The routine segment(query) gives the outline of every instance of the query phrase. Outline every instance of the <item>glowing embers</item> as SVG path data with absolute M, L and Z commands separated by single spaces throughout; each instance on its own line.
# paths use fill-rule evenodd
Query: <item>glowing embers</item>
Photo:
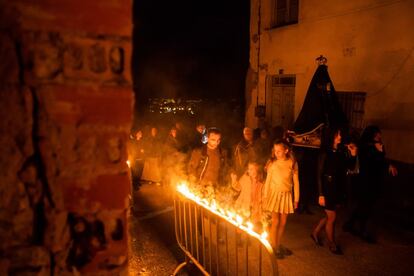
M 185 197 L 193 201 L 199 205 L 207 209 L 216 215 L 222 218 L 240 229 L 245 232 L 261 241 L 264 246 L 270 250 L 271 250 L 271 246 L 267 239 L 268 235 L 266 231 L 261 234 L 257 233 L 254 229 L 254 224 L 246 220 L 241 216 L 235 212 L 227 209 L 221 208 L 218 204 L 215 199 L 211 199 L 203 198 L 196 194 L 197 191 L 191 190 L 186 182 L 183 181 L 177 185 L 177 191 Z

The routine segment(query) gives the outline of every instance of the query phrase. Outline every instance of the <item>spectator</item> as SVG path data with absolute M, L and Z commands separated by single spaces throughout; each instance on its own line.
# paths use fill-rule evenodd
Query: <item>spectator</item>
M 140 185 L 140 181 L 144 165 L 144 158 L 145 152 L 143 140 L 143 134 L 141 130 L 137 130 L 136 132 L 132 134 L 129 143 L 128 147 L 129 151 L 129 155 L 130 155 L 128 159 L 130 163 L 132 179 L 134 189 L 137 189 Z
M 176 133 L 176 138 L 178 142 L 178 147 L 179 151 L 183 152 L 187 152 L 188 151 L 189 143 L 188 136 L 181 122 L 176 122 L 175 125 Z
M 360 166 L 359 171 L 360 175 L 357 189 L 356 190 L 356 197 L 357 205 L 350 218 L 343 226 L 343 230 L 350 232 L 359 236 L 365 241 L 371 243 L 376 243 L 376 238 L 373 232 L 368 232 L 367 224 L 374 212 L 374 208 L 383 188 L 385 175 L 388 173 L 392 176 L 397 176 L 397 169 L 386 160 L 385 148 L 382 141 L 381 130 L 376 126 L 371 125 L 366 127 L 361 136 L 359 147 L 359 154 Z M 359 221 L 359 230 L 355 229 L 355 225 Z
M 161 176 L 159 167 L 160 159 L 162 153 L 161 148 L 161 143 L 158 134 L 158 130 L 156 127 L 152 127 L 150 137 L 146 140 L 145 147 L 147 153 L 143 171 L 142 175 L 142 179 L 147 181 L 151 183 L 153 182 L 159 184 L 161 180 Z
M 177 130 L 174 126 L 173 128 L 171 128 L 169 133 L 166 139 L 164 146 L 164 154 L 165 152 L 167 156 L 168 155 L 178 151 L 179 149 L 179 144 L 177 138 Z
M 311 237 L 316 245 L 320 246 L 319 234 L 323 227 L 325 228 L 329 249 L 333 254 L 342 255 L 343 253 L 341 249 L 337 244 L 335 240 L 335 233 L 336 211 L 338 207 L 342 202 L 344 197 L 344 190 L 347 170 L 354 168 L 356 160 L 357 148 L 355 144 L 350 144 L 345 147 L 341 147 L 342 137 L 341 130 L 331 130 L 330 133 L 326 148 L 321 151 L 318 164 L 318 175 L 319 205 L 324 208 L 326 216 L 321 219 L 312 232 Z
M 199 186 L 201 191 L 207 196 L 214 196 L 217 188 L 225 184 L 225 178 L 227 171 L 227 152 L 220 147 L 221 139 L 221 131 L 216 128 L 210 128 L 208 131 L 208 140 L 207 144 L 193 150 L 191 156 L 188 167 L 188 173 L 190 178 L 190 182 Z
M 234 173 L 231 174 L 232 188 L 237 191 L 239 195 L 235 203 L 234 208 L 246 218 L 250 218 L 252 222 L 256 225 L 260 223 L 261 221 L 262 188 L 263 186 L 262 174 L 260 170 L 260 165 L 255 162 L 249 162 L 247 171 L 242 176 L 240 179 L 237 179 L 237 175 Z
M 271 140 L 270 140 L 268 131 L 266 129 L 262 129 L 260 133 L 260 137 L 256 140 L 254 144 L 255 152 L 257 155 L 257 162 L 262 166 L 264 166 L 269 158 L 270 158 L 272 145 Z
M 246 127 L 243 129 L 243 138 L 237 145 L 234 152 L 234 169 L 238 177 L 241 177 L 247 169 L 247 165 L 249 161 L 256 161 L 256 154 L 254 150 L 253 135 L 253 129 Z
M 182 172 L 183 154 L 179 152 L 179 147 L 177 139 L 177 131 L 175 127 L 172 127 L 168 135 L 164 144 L 164 148 L 162 158 L 162 177 L 164 185 L 173 185 L 173 179 Z
M 294 213 L 294 209 L 298 207 L 299 195 L 298 164 L 290 154 L 290 148 L 287 142 L 283 140 L 279 140 L 274 143 L 273 150 L 274 158 L 268 167 L 268 171 L 264 188 L 263 201 L 263 209 L 271 213 L 272 219 L 270 235 L 271 243 L 275 251 L 277 259 L 281 259 L 292 254 L 290 250 L 282 246 L 281 242 L 287 220 L 288 214 Z M 292 196 L 292 189 L 294 193 L 294 199 Z
M 207 143 L 207 130 L 205 125 L 201 123 L 200 123 L 196 125 L 196 126 L 191 144 L 191 148 L 194 149 L 200 147 L 205 144 Z

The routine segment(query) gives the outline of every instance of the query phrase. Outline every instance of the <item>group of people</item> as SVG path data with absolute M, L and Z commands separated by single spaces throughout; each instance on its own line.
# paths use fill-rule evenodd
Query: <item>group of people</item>
M 180 144 L 177 137 L 179 130 L 174 126 L 164 144 L 163 160 L 166 160 L 177 152 L 187 153 L 178 163 L 185 163 L 182 167 L 192 186 L 206 198 L 233 198 L 233 207 L 240 214 L 254 223 L 256 227 L 264 227 L 269 232 L 270 242 L 277 258 L 281 259 L 292 254 L 291 250 L 281 244 L 288 216 L 293 213 L 299 204 L 299 168 L 294 151 L 288 141 L 283 135 L 272 142 L 267 131 L 263 128 L 255 139 L 253 130 L 247 127 L 243 129 L 243 139 L 232 148 L 229 155 L 227 149 L 221 146 L 222 132 L 217 128 L 206 129 L 203 124 L 198 124 L 193 139 L 187 139 L 187 145 Z M 373 241 L 372 237 L 368 235 L 366 227 L 381 189 L 386 171 L 395 176 L 397 172 L 394 166 L 388 164 L 385 158 L 385 151 L 381 139 L 381 132 L 377 126 L 369 126 L 364 131 L 358 142 L 343 143 L 345 133 L 338 129 L 328 129 L 318 160 L 318 203 L 326 213 L 315 226 L 310 236 L 317 246 L 322 246 L 321 231 L 325 230 L 329 250 L 335 254 L 344 254 L 335 240 L 336 209 L 344 202 L 346 180 L 352 179 L 356 188 L 356 207 L 343 229 L 361 237 L 368 241 Z M 175 157 L 170 165 L 177 164 L 177 158 Z
M 243 139 L 234 147 L 232 156 L 228 157 L 226 150 L 220 147 L 222 133 L 216 128 L 209 128 L 207 144 L 192 151 L 188 166 L 189 181 L 194 184 L 202 195 L 209 198 L 213 197 L 218 199 L 224 193 L 230 193 L 232 189 L 235 194 L 233 207 L 239 214 L 253 222 L 256 228 L 267 224 L 265 217 L 271 215 L 270 240 L 278 258 L 282 258 L 286 255 L 291 255 L 291 251 L 285 247 L 281 246 L 281 241 L 288 215 L 293 213 L 299 202 L 299 190 L 298 165 L 294 158 L 288 142 L 282 139 L 278 139 L 273 144 L 269 142 L 267 150 L 269 158 L 265 159 L 260 154 L 266 137 L 263 133 L 257 140 L 253 140 L 253 130 L 249 128 L 243 128 Z M 230 185 L 227 177 L 229 174 L 231 179 Z
M 170 181 L 167 176 L 171 175 L 171 171 L 178 171 L 179 165 L 183 163 L 186 157 L 186 153 L 192 148 L 199 146 L 206 138 L 205 133 L 206 131 L 203 125 L 197 125 L 197 135 L 192 140 L 185 134 L 181 123 L 177 123 L 169 129 L 164 135 L 157 126 L 148 126 L 145 130 L 141 129 L 136 129 L 131 133 L 128 148 L 128 160 L 130 164 L 134 189 L 138 189 L 142 182 L 147 182 L 159 184 Z
M 352 191 L 354 199 L 356 206 L 342 228 L 343 230 L 361 238 L 365 241 L 371 243 L 375 243 L 375 238 L 374 233 L 369 231 L 368 227 L 368 222 L 374 212 L 375 205 L 382 191 L 386 174 L 393 176 L 397 176 L 397 169 L 385 159 L 385 149 L 383 143 L 380 129 L 376 126 L 371 125 L 365 128 L 359 140 L 347 144 L 343 143 L 343 138 L 344 134 L 339 130 L 335 130 L 330 133 L 325 144 L 325 148 L 321 150 L 319 157 L 318 168 L 318 203 L 325 209 L 325 215 L 314 228 L 310 236 L 317 246 L 321 246 L 322 243 L 319 235 L 322 229 L 325 229 L 329 249 L 332 253 L 342 255 L 343 253 L 340 247 L 335 243 L 335 225 L 337 213 L 337 208 L 344 203 L 346 194 L 345 190 L 347 180 L 353 188 Z

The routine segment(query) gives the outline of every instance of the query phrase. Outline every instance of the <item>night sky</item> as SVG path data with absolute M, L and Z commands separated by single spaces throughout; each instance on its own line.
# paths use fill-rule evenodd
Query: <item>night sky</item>
M 250 9 L 248 0 L 171 1 L 137 0 L 134 3 L 134 35 L 133 68 L 134 88 L 136 92 L 137 106 L 144 105 L 150 97 L 171 97 L 213 99 L 219 98 L 230 99 L 239 99 L 243 102 L 245 81 L 248 64 L 249 38 L 249 21 Z

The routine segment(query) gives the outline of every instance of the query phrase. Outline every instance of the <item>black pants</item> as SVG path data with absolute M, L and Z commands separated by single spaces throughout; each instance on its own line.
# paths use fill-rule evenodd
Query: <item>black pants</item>
M 354 195 L 356 206 L 352 212 L 349 220 L 345 224 L 345 226 L 363 236 L 374 235 L 374 229 L 368 229 L 368 224 L 369 222 L 375 214 L 376 205 L 379 199 L 381 193 L 382 183 L 382 179 L 378 178 L 371 179 L 362 177 L 362 178 L 357 179 L 353 186 L 354 191 Z M 355 227 L 359 226 L 359 228 Z

